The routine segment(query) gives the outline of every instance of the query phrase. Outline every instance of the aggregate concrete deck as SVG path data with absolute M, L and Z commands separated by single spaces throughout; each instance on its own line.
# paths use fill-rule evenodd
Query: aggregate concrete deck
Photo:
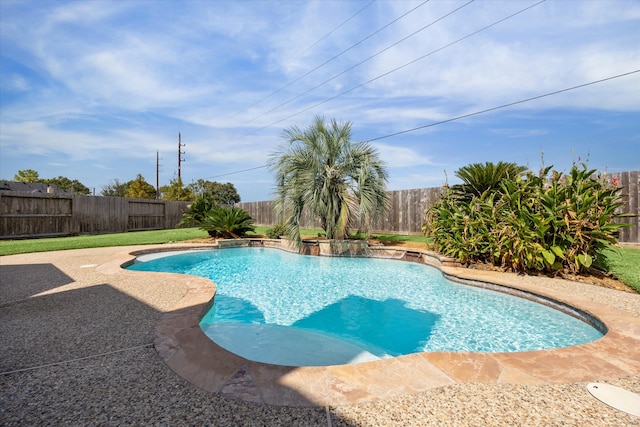
M 571 304 L 602 320 L 610 331 L 603 338 L 592 343 L 563 349 L 524 353 L 477 354 L 471 353 L 426 353 L 353 365 L 296 368 L 268 365 L 247 361 L 220 348 L 205 337 L 197 326 L 200 313 L 216 289 L 205 279 L 158 273 L 124 271 L 119 266 L 132 258 L 130 252 L 170 247 L 164 245 L 63 251 L 0 257 L 0 424 L 7 425 L 96 425 L 151 424 L 176 425 L 335 425 L 350 426 L 395 425 L 640 425 L 638 418 L 616 410 L 592 398 L 585 388 L 588 382 L 607 382 L 640 393 L 640 296 L 581 283 L 497 273 L 444 268 L 448 274 L 511 286 Z

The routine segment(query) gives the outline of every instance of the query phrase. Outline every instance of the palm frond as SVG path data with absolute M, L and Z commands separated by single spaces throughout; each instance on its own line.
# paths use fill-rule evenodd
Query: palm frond
M 299 241 L 298 224 L 304 209 L 319 220 L 328 238 L 344 238 L 350 227 L 357 223 L 370 222 L 387 211 L 389 202 L 386 192 L 387 172 L 376 151 L 366 142 L 351 142 L 351 123 L 340 123 L 333 119 L 327 123 L 322 117 L 316 117 L 313 123 L 307 128 L 302 130 L 296 126 L 284 130 L 282 135 L 288 144 L 271 155 L 268 167 L 275 174 L 276 184 L 276 196 L 274 207 L 277 215 L 283 215 L 291 238 Z

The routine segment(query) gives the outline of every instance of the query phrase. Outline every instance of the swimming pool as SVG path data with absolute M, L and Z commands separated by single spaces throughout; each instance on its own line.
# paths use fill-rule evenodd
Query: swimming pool
M 129 269 L 191 274 L 209 278 L 217 284 L 215 303 L 199 325 L 211 339 L 223 347 L 250 360 L 294 366 L 343 364 L 429 351 L 515 352 L 564 347 L 594 341 L 603 334 L 585 322 L 546 306 L 501 293 L 459 284 L 446 280 L 438 269 L 419 264 L 368 258 L 338 258 L 306 256 L 266 248 L 235 248 L 190 252 L 168 256 L 160 255 L 143 257 Z

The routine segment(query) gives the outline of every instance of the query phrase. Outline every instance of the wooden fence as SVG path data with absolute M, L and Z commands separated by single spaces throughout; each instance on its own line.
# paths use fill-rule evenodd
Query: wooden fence
M 607 179 L 614 185 L 619 185 L 622 189 L 622 196 L 624 204 L 619 211 L 622 213 L 634 215 L 634 217 L 623 218 L 621 222 L 632 224 L 632 226 L 621 230 L 619 238 L 619 242 L 632 243 L 640 244 L 640 187 L 640 171 L 630 171 L 632 172 L 613 173 L 607 175 Z
M 401 190 L 389 192 L 391 203 L 391 208 L 388 215 L 373 225 L 373 232 L 381 232 L 403 234 L 420 234 L 424 212 L 436 202 L 440 192 L 440 188 L 426 188 L 422 189 Z M 635 215 L 635 217 L 622 218 L 621 222 L 626 222 L 634 226 L 622 229 L 619 238 L 619 242 L 640 243 L 639 229 L 640 223 L 640 198 L 638 197 L 640 189 L 640 171 L 607 174 L 606 178 L 609 182 L 622 187 L 622 198 L 624 205 L 620 208 L 619 212 Z M 279 222 L 273 211 L 270 200 L 257 202 L 240 203 L 236 205 L 248 211 L 255 220 L 257 225 L 272 226 Z M 302 228 L 319 228 L 319 222 L 305 213 L 301 222 Z
M 44 237 L 49 236 L 62 236 L 84 234 L 95 234 L 162 229 L 175 228 L 188 204 L 187 202 L 111 197 L 100 197 L 80 195 L 56 195 L 24 192 L 0 191 L 0 239 Z
M 37 193 L 0 191 L 0 239 L 106 233 L 175 228 L 189 202 L 75 195 L 53 195 Z M 403 234 L 420 234 L 424 211 L 436 202 L 441 188 L 390 191 L 391 207 L 388 215 L 373 225 L 372 231 Z M 619 242 L 640 243 L 639 229 L 640 219 L 640 171 L 607 174 L 607 179 L 615 185 L 622 186 L 623 205 L 619 212 L 635 215 L 621 220 L 633 226 L 621 230 Z M 272 226 L 278 222 L 269 201 L 238 203 L 237 206 L 247 210 L 259 225 Z M 301 224 L 305 228 L 319 228 L 318 221 L 307 214 Z

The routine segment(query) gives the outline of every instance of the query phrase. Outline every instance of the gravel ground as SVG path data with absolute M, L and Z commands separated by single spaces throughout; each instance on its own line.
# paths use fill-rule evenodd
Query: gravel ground
M 160 277 L 156 280 L 143 283 L 96 272 L 95 266 L 126 250 L 120 247 L 0 257 L 0 421 L 0 425 L 11 426 L 73 425 L 244 426 L 328 426 L 328 416 L 332 426 L 414 426 L 418 425 L 455 426 L 482 425 L 501 426 L 539 425 L 558 426 L 640 426 L 640 419 L 606 406 L 590 396 L 584 383 L 552 385 L 457 384 L 421 393 L 378 402 L 332 408 L 290 408 L 236 401 L 202 391 L 174 374 L 159 358 L 152 346 L 155 325 L 163 312 L 168 310 L 184 295 L 185 289 L 178 281 Z M 579 295 L 612 305 L 638 315 L 640 308 L 640 296 L 583 284 L 560 281 L 552 286 L 563 286 Z M 640 393 L 640 375 L 606 381 Z
M 333 409 L 334 426 L 408 426 L 423 425 L 446 426 L 625 426 L 640 425 L 640 418 L 625 414 L 607 406 L 592 398 L 583 383 L 538 386 L 481 384 L 458 384 L 415 395 L 411 395 L 386 401 Z M 607 382 L 630 389 L 640 390 L 640 378 L 636 377 Z

